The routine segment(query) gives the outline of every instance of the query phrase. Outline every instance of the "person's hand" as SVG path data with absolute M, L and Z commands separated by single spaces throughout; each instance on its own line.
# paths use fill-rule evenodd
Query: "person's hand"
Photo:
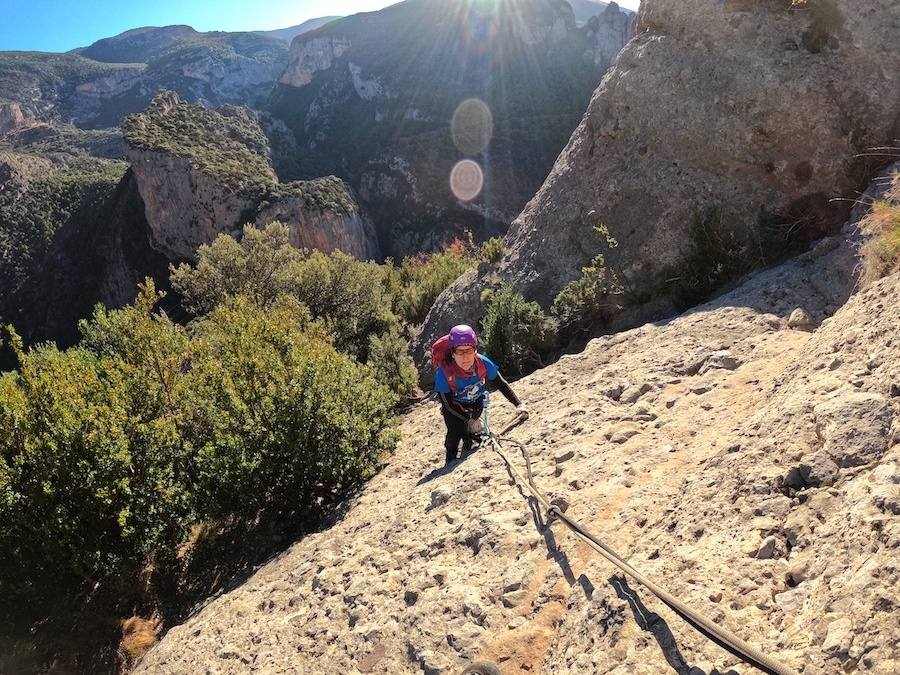
M 480 433 L 484 430 L 484 424 L 480 418 L 475 418 L 467 420 L 467 430 L 470 435 L 474 435 Z
M 516 412 L 519 419 L 524 421 L 529 418 L 529 412 L 525 404 L 521 404 L 516 408 Z

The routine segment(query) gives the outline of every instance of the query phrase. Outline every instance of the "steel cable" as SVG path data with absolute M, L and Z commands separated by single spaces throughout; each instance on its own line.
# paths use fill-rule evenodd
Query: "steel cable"
M 799 675 L 796 671 L 765 654 L 760 650 L 694 610 L 636 570 L 609 547 L 579 524 L 567 516 L 547 499 L 534 484 L 530 455 L 524 445 L 512 439 L 503 436 L 523 420 L 517 420 L 497 435 L 488 433 L 493 448 L 501 457 L 517 480 L 526 486 L 534 497 L 545 509 L 549 518 L 558 519 L 605 558 L 645 587 L 702 634 L 731 653 L 764 672 L 774 675 Z M 501 441 L 510 443 L 520 448 L 526 464 L 527 478 L 523 478 L 503 450 Z

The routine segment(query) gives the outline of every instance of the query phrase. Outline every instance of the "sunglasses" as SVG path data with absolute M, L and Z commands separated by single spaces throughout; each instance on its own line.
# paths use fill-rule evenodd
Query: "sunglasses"
M 473 354 L 476 350 L 472 347 L 467 347 L 465 348 L 459 348 L 455 349 L 453 353 L 459 355 L 468 355 Z

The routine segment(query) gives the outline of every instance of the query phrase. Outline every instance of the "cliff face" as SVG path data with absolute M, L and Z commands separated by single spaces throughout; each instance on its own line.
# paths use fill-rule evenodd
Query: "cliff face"
M 603 248 L 592 228 L 603 223 L 619 244 L 604 255 L 623 283 L 638 294 L 658 292 L 659 275 L 695 247 L 688 231 L 698 215 L 710 208 L 720 209 L 723 234 L 752 247 L 765 223 L 812 240 L 836 230 L 857 194 L 875 148 L 892 144 L 900 135 L 900 107 L 894 92 L 900 65 L 900 7 L 886 0 L 818 0 L 792 7 L 788 2 L 644 0 L 638 15 L 634 39 L 625 47 L 595 93 L 585 115 L 541 188 L 509 228 L 501 271 L 525 297 L 546 306 Z M 480 280 L 460 282 L 454 293 L 475 297 Z M 433 317 L 434 333 L 453 319 L 445 314 Z
M 129 148 L 127 152 L 128 161 L 132 165 L 137 185 L 145 207 L 145 214 L 151 228 L 154 248 L 175 261 L 191 260 L 195 258 L 197 249 L 201 244 L 209 244 L 220 234 L 238 235 L 242 227 L 241 214 L 252 206 L 251 199 L 241 196 L 197 168 L 190 158 L 174 156 Z
M 297 248 L 315 249 L 326 253 L 339 250 L 363 261 L 380 259 L 381 255 L 374 225 L 369 217 L 361 211 L 355 203 L 350 213 L 330 211 L 312 211 L 303 199 L 289 198 L 261 210 L 255 220 L 255 224 L 259 227 L 276 220 L 289 225 L 289 243 Z
M 294 172 L 298 178 L 334 173 L 353 187 L 376 222 L 385 253 L 397 258 L 438 247 L 469 230 L 479 239 L 503 234 L 511 221 L 537 189 L 583 113 L 590 96 L 615 55 L 630 37 L 630 15 L 611 3 L 584 27 L 578 27 L 571 6 L 558 0 L 532 0 L 504 4 L 418 0 L 335 21 L 292 41 L 290 59 L 273 97 L 271 111 L 292 129 L 302 150 Z M 454 172 L 463 160 L 472 171 L 471 184 L 461 188 Z
M 221 113 L 185 104 L 173 93 L 159 95 L 147 111 L 126 120 L 126 154 L 142 199 L 154 249 L 173 261 L 195 260 L 198 246 L 211 243 L 220 233 L 238 237 L 244 225 L 253 224 L 261 227 L 277 219 L 289 226 L 291 243 L 328 252 L 338 249 L 364 260 L 380 258 L 380 251 L 372 222 L 360 210 L 346 186 L 336 179 L 324 179 L 287 189 L 283 197 L 271 197 L 269 193 L 283 191 L 269 162 L 271 151 L 255 117 L 238 109 L 226 109 Z M 314 192 L 318 189 L 334 193 L 330 207 L 317 205 Z
M 134 669 L 138 675 L 179 672 L 399 672 L 451 675 L 475 659 L 496 662 L 503 673 L 745 673 L 758 672 L 693 629 L 636 580 L 603 558 L 529 498 L 520 446 L 529 452 L 535 484 L 544 496 L 654 583 L 787 668 L 808 675 L 851 672 L 891 675 L 900 667 L 900 627 L 897 622 L 900 533 L 900 352 L 900 275 L 893 275 L 854 295 L 858 226 L 849 223 L 840 233 L 777 268 L 751 277 L 741 288 L 681 316 L 594 340 L 583 350 L 513 384 L 532 412 L 529 420 L 506 432 L 501 444 L 510 464 L 488 447 L 443 468 L 443 427 L 436 402 L 425 402 L 404 416 L 402 445 L 383 471 L 343 508 L 328 528 L 304 539 L 170 632 Z M 498 433 L 511 421 L 512 407 L 495 394 L 489 407 L 489 424 Z

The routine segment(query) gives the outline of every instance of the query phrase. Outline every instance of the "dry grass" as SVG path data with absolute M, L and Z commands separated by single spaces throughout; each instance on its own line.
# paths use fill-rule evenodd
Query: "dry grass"
M 127 672 L 157 642 L 161 627 L 161 621 L 157 615 L 148 620 L 137 616 L 134 616 L 122 622 L 122 639 L 119 646 L 119 658 L 123 668 L 123 672 Z
M 873 203 L 871 210 L 860 222 L 860 228 L 866 240 L 861 248 L 862 268 L 861 281 L 863 288 L 883 277 L 900 270 L 900 172 L 896 172 L 893 176 L 883 198 Z

